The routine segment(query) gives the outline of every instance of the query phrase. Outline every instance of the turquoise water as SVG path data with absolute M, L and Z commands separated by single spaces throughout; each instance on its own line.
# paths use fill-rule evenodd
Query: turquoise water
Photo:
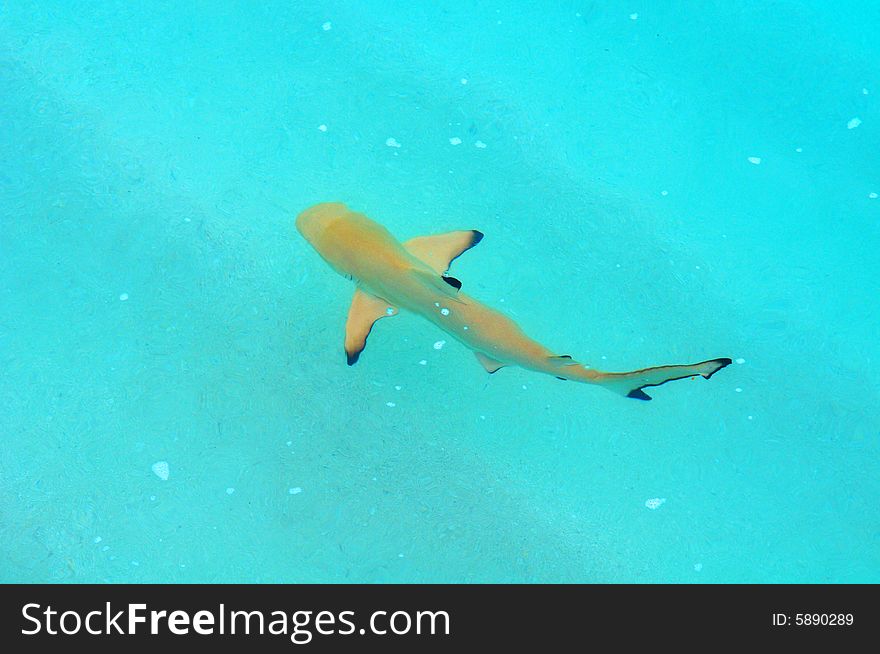
M 547 2 L 85 3 L 4 2 L 0 22 L 0 581 L 65 582 L 876 582 L 880 581 L 878 317 L 880 194 L 880 5 L 870 2 Z M 327 199 L 345 201 L 404 238 L 454 229 L 479 228 L 487 237 L 452 267 L 468 293 L 509 314 L 542 343 L 600 368 L 618 370 L 728 356 L 739 361 L 708 381 L 678 382 L 653 390 L 654 402 L 629 401 L 602 390 L 510 368 L 488 377 L 469 352 L 428 323 L 408 314 L 378 324 L 358 365 L 346 367 L 341 337 L 353 285 L 330 270 L 293 229 L 296 212 Z

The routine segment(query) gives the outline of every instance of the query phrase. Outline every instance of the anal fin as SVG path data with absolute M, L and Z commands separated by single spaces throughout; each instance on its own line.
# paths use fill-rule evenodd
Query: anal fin
M 348 366 L 354 365 L 365 347 L 367 338 L 375 322 L 383 318 L 397 315 L 398 309 L 384 300 L 358 288 L 355 291 L 346 322 L 344 347 L 347 357 Z
M 492 374 L 507 364 L 494 359 L 478 351 L 475 351 L 475 355 L 480 363 L 489 374 Z

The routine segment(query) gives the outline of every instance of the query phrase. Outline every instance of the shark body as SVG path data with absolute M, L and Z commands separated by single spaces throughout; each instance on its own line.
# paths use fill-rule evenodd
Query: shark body
M 343 203 L 322 203 L 305 210 L 296 219 L 296 228 L 331 267 L 357 284 L 347 320 L 344 347 L 349 366 L 355 364 L 364 348 L 373 324 L 380 319 L 397 315 L 401 309 L 420 315 L 472 350 L 485 369 L 491 374 L 505 366 L 513 365 L 563 379 L 598 385 L 629 398 L 651 400 L 643 389 L 675 380 L 701 376 L 707 379 L 732 361 L 728 358 L 713 359 L 694 364 L 658 366 L 629 372 L 602 372 L 585 366 L 566 355 L 558 355 L 526 335 L 513 320 L 460 291 L 461 282 L 446 274 L 452 261 L 482 240 L 484 234 L 473 229 L 415 238 L 401 243 L 384 227 L 362 214 L 351 211 Z

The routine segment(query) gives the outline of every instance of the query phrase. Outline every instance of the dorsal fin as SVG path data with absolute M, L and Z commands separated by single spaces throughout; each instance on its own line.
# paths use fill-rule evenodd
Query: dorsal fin
M 492 358 L 478 351 L 475 351 L 475 356 L 484 368 L 489 374 L 493 374 L 499 369 L 505 366 L 506 364 Z
M 561 370 L 567 366 L 571 366 L 578 365 L 573 359 L 571 355 L 558 355 L 549 357 L 549 361 L 553 364 L 559 367 Z M 568 378 L 561 376 L 556 375 L 556 378 L 564 381 Z
M 404 247 L 414 256 L 428 265 L 441 275 L 448 270 L 453 260 L 480 242 L 484 235 L 476 230 L 464 230 L 435 235 L 416 237 L 403 243 Z
M 396 315 L 398 310 L 386 301 L 358 288 L 355 291 L 349 311 L 346 324 L 344 346 L 349 366 L 354 365 L 365 347 L 367 338 L 375 322 L 379 319 Z
M 574 361 L 571 355 L 557 355 L 555 356 L 550 356 L 548 360 L 551 364 L 561 367 L 563 367 L 577 365 L 579 364 L 575 361 Z

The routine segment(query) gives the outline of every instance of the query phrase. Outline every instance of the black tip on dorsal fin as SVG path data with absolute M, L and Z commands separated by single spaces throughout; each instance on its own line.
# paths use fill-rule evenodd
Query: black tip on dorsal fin
M 640 387 L 629 392 L 626 396 L 629 398 L 647 401 L 653 399 L 645 393 Z
M 456 278 L 444 275 L 440 277 L 448 284 L 453 287 L 457 290 L 460 290 L 461 286 L 462 286 L 462 282 Z
M 348 366 L 353 366 L 358 360 L 360 356 L 362 350 L 360 351 L 350 352 L 346 351 L 347 363 Z
M 470 247 L 477 245 L 484 237 L 483 233 L 477 230 L 471 230 L 473 234 L 473 239 Z

